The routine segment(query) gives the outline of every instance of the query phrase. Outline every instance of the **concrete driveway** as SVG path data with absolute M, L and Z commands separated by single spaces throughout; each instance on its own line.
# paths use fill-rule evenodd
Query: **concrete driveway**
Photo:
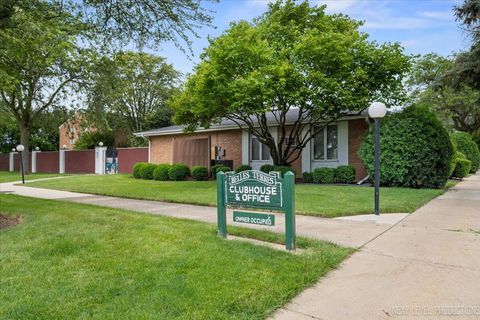
M 339 269 L 330 273 L 318 283 L 295 298 L 284 308 L 275 313 L 272 319 L 326 319 L 331 320 L 342 319 L 480 319 L 480 175 L 474 175 L 410 215 L 392 228 L 369 242 L 343 263 Z

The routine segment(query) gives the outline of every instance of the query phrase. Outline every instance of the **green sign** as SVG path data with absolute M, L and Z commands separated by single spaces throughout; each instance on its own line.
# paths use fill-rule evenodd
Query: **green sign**
M 270 208 L 283 208 L 282 189 L 282 185 L 280 181 L 277 181 L 278 175 L 273 172 L 269 174 L 259 171 L 250 170 L 237 173 L 231 172 L 227 172 L 225 178 L 226 204 L 231 205 L 247 207 Z
M 234 211 L 233 214 L 233 220 L 234 222 L 254 224 L 259 225 L 274 226 L 275 224 L 275 215 L 271 214 L 267 214 L 250 212 Z
M 225 173 L 221 172 L 217 172 L 217 211 L 218 233 L 220 237 L 227 238 L 227 227 L 226 210 L 227 206 L 233 207 L 269 209 L 279 211 L 285 212 L 285 243 L 287 250 L 295 250 L 296 233 L 295 228 L 295 210 L 294 187 L 295 175 L 291 172 L 285 173 L 284 178 L 280 178 L 278 174 L 273 172 L 268 174 L 255 170 L 249 170 L 238 173 L 230 172 Z M 233 220 L 237 222 L 257 224 L 260 225 L 274 225 L 275 221 L 275 215 L 269 214 L 234 211 Z

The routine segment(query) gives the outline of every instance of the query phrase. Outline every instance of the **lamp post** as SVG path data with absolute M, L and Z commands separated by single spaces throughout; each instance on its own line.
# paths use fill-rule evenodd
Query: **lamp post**
M 374 165 L 375 169 L 374 176 L 375 200 L 375 214 L 378 215 L 380 214 L 379 199 L 380 170 L 380 119 L 386 115 L 386 107 L 384 103 L 378 102 L 373 102 L 368 109 L 368 113 L 370 117 L 374 119 L 375 125 L 375 152 Z
M 16 146 L 16 150 L 20 153 L 20 165 L 22 177 L 22 184 L 25 184 L 24 172 L 23 157 L 24 146 L 21 144 L 20 144 Z

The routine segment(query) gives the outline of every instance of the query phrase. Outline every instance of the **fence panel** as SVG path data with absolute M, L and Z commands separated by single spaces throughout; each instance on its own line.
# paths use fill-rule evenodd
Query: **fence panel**
M 148 162 L 148 154 L 149 150 L 148 147 L 140 147 L 136 148 L 117 148 L 118 153 L 117 158 L 118 156 L 118 173 L 131 174 L 133 165 L 138 162 Z

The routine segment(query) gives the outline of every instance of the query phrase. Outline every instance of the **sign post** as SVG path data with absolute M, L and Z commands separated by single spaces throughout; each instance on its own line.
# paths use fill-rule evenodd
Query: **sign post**
M 222 173 L 224 172 L 217 172 L 217 211 L 218 233 L 220 237 L 227 238 L 226 207 L 229 206 L 235 208 L 254 208 L 281 211 L 285 212 L 285 244 L 287 250 L 295 250 L 296 235 L 295 228 L 295 211 L 294 188 L 295 175 L 291 172 L 287 172 L 282 179 L 277 172 L 264 173 L 256 170 L 248 170 L 237 173 L 233 172 Z M 256 212 L 250 212 L 234 211 L 233 218 L 233 222 L 249 223 L 258 225 L 275 226 L 275 215 Z

